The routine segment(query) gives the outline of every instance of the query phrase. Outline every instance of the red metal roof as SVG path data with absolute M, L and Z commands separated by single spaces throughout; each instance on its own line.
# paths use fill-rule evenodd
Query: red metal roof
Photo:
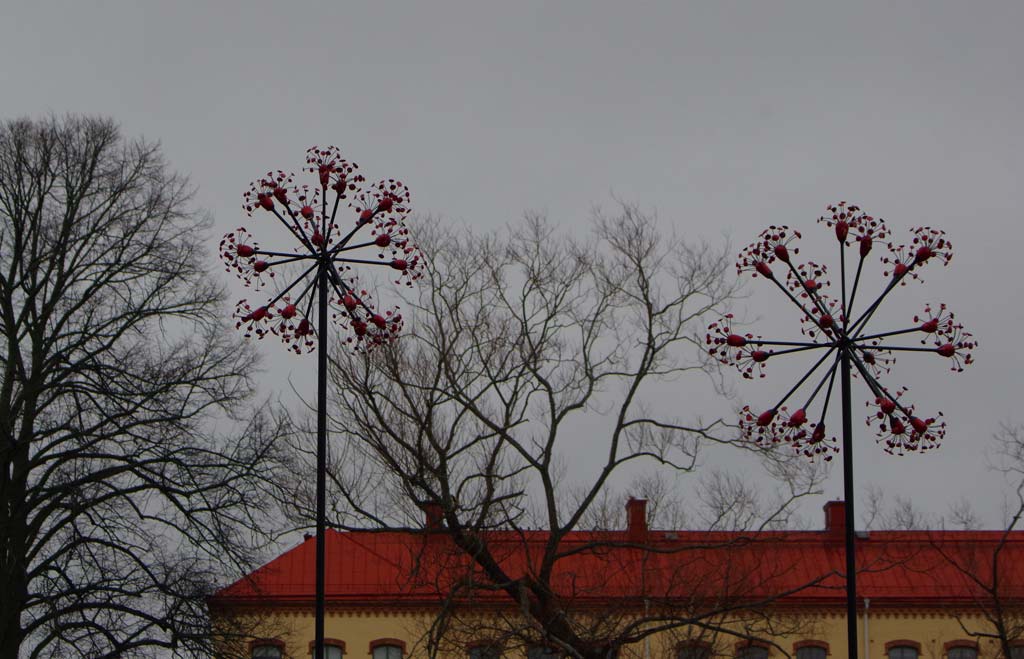
M 745 533 L 649 531 L 645 542 L 653 551 L 630 548 L 628 532 L 573 532 L 562 542 L 561 551 L 570 554 L 558 562 L 552 584 L 562 595 L 582 602 L 621 598 L 735 598 L 749 601 L 789 592 L 784 599 L 794 604 L 837 603 L 844 601 L 844 549 L 842 529 L 818 531 Z M 400 531 L 327 532 L 326 592 L 329 602 L 363 606 L 425 605 L 438 602 L 454 581 L 471 573 L 469 559 L 454 547 L 444 532 Z M 994 553 L 1005 534 L 999 531 L 872 532 L 858 540 L 858 594 L 875 605 L 920 603 L 937 604 L 977 601 L 985 595 L 953 562 L 988 581 Z M 274 602 L 310 602 L 314 596 L 315 539 L 309 539 L 214 595 L 213 603 Z M 489 532 L 487 542 L 509 576 L 516 578 L 533 572 L 547 532 Z M 1024 532 L 1010 533 L 1000 554 L 1001 595 L 1006 598 L 1024 600 Z M 479 592 L 473 595 L 479 601 L 507 601 L 503 593 Z

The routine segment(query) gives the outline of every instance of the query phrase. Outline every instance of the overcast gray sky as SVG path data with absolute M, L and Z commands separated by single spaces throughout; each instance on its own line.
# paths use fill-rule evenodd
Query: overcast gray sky
M 946 229 L 956 249 L 954 261 L 897 302 L 898 318 L 911 316 L 927 301 L 946 301 L 982 342 L 974 368 L 949 378 L 943 364 L 902 359 L 894 376 L 910 385 L 922 409 L 943 409 L 950 426 L 945 446 L 930 455 L 889 459 L 865 436 L 857 451 L 858 482 L 878 484 L 937 513 L 962 495 L 973 500 L 995 524 L 1000 484 L 985 472 L 983 450 L 1001 421 L 1024 422 L 1020 393 L 1024 296 L 1018 283 L 1024 234 L 1018 197 L 1022 176 L 1024 76 L 1024 2 L 797 3 L 793 2 L 318 2 L 8 2 L 0 11 L 0 117 L 73 112 L 111 115 L 128 133 L 161 140 L 170 162 L 199 184 L 199 202 L 217 218 L 213 240 L 245 220 L 239 203 L 249 181 L 269 169 L 298 170 L 308 145 L 337 144 L 372 177 L 396 176 L 411 186 L 415 209 L 483 228 L 498 228 L 532 208 L 569 227 L 584 226 L 592 207 L 618 198 L 639 203 L 684 234 L 716 240 L 728 234 L 738 251 L 769 223 L 786 223 L 809 230 L 827 203 L 847 199 L 886 219 L 899 236 L 921 223 Z M 769 404 L 786 382 L 771 378 L 740 394 L 756 406 Z M 268 366 L 275 375 L 294 367 L 275 343 L 267 343 Z M 826 489 L 833 497 L 842 491 L 837 469 Z M 752 305 L 751 314 L 772 312 Z

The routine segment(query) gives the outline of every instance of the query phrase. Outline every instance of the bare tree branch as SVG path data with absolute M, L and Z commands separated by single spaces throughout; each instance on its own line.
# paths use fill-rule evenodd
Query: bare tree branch
M 155 143 L 124 140 L 112 121 L 72 117 L 12 121 L 0 125 L 0 340 L 0 499 L 0 653 L 4 656 L 148 656 L 157 648 L 204 652 L 212 647 L 204 600 L 217 580 L 250 566 L 257 530 L 266 522 L 256 512 L 267 482 L 280 422 L 248 408 L 254 353 L 225 337 L 221 292 L 204 265 L 200 240 L 207 221 L 193 208 L 188 180 L 168 170 Z M 219 419 L 235 427 L 229 435 L 210 432 Z
M 331 366 L 337 394 L 332 406 L 335 525 L 346 528 L 366 518 L 382 528 L 420 526 L 419 506 L 439 511 L 439 528 L 457 549 L 457 556 L 431 556 L 419 564 L 450 567 L 437 586 L 448 606 L 427 635 L 431 652 L 483 623 L 462 607 L 476 593 L 501 593 L 509 604 L 489 633 L 507 643 L 542 643 L 574 657 L 605 657 L 623 645 L 670 628 L 698 626 L 756 637 L 768 628 L 763 610 L 770 597 L 752 600 L 742 612 L 734 599 L 754 578 L 736 565 L 713 598 L 685 597 L 686 565 L 697 559 L 679 555 L 659 586 L 637 586 L 648 602 L 648 615 L 606 608 L 597 613 L 589 602 L 595 584 L 568 578 L 560 568 L 572 560 L 607 560 L 596 572 L 648 574 L 640 565 L 668 549 L 621 535 L 582 540 L 577 532 L 611 524 L 611 493 L 633 481 L 628 494 L 663 497 L 655 506 L 661 519 L 680 521 L 673 513 L 670 484 L 696 470 L 700 449 L 713 445 L 753 452 L 756 447 L 736 441 L 734 429 L 675 404 L 658 407 L 650 393 L 692 377 L 713 390 L 718 371 L 702 345 L 707 316 L 721 312 L 736 294 L 726 249 L 681 240 L 631 205 L 622 205 L 614 215 L 596 214 L 592 239 L 565 236 L 539 215 L 531 215 L 503 235 L 478 235 L 434 225 L 418 237 L 425 253 L 431 255 L 422 296 L 407 301 L 404 310 L 410 333 L 371 355 L 337 352 Z M 758 453 L 785 483 L 774 500 L 746 492 L 745 506 L 713 513 L 721 525 L 751 531 L 742 542 L 756 542 L 757 532 L 786 515 L 794 501 L 818 489 L 819 471 L 793 468 L 772 453 Z M 737 481 L 722 481 L 706 503 L 713 509 L 735 493 Z M 617 565 L 612 547 L 638 550 L 639 564 Z M 519 547 L 525 565 L 509 561 L 510 546 Z M 691 551 L 726 551 L 713 543 Z M 586 462 L 569 471 L 569 462 Z

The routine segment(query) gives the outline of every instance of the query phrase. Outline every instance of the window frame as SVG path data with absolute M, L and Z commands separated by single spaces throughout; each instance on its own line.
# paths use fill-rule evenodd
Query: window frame
M 714 655 L 713 648 L 710 643 L 703 641 L 684 641 L 676 645 L 675 659 L 682 659 L 681 654 L 687 650 L 695 650 L 703 652 L 703 659 L 712 659 Z
M 745 640 L 736 643 L 734 653 L 735 659 L 754 659 L 756 658 L 746 656 L 746 653 L 759 650 L 764 652 L 764 658 L 767 659 L 771 656 L 771 650 L 769 646 L 762 642 Z
M 795 658 L 798 657 L 800 650 L 811 648 L 820 649 L 824 650 L 826 657 L 831 655 L 830 647 L 828 643 L 824 641 L 814 640 L 806 640 L 793 643 L 793 654 Z
M 325 650 L 329 646 L 338 647 L 341 649 L 342 659 L 347 655 L 347 648 L 345 642 L 342 640 L 334 638 L 325 638 L 324 639 Z M 309 643 L 309 649 L 308 654 L 313 655 L 315 651 L 315 640 L 311 640 Z
M 482 640 L 470 643 L 466 647 L 466 655 L 467 659 L 503 659 L 504 655 L 504 649 L 499 643 L 492 641 Z M 474 652 L 484 651 L 486 650 L 492 650 L 496 653 L 494 657 L 489 657 L 482 655 L 478 657 L 474 657 Z
M 401 653 L 401 659 L 405 659 L 407 650 L 406 644 L 403 640 L 395 638 L 378 638 L 369 642 L 369 657 L 373 658 L 375 650 L 381 647 L 397 647 Z
M 978 659 L 980 652 L 980 650 L 978 642 L 967 639 L 957 639 L 952 641 L 946 642 L 943 646 L 943 655 L 948 659 L 951 652 L 955 650 L 971 650 L 974 654 L 974 659 Z
M 886 659 L 891 659 L 890 654 L 891 650 L 907 648 L 915 650 L 916 654 L 916 659 L 921 659 L 921 645 L 919 642 L 907 639 L 900 639 L 887 642 L 885 645 L 885 653 Z
M 279 639 L 265 638 L 254 639 L 249 642 L 249 650 L 248 654 L 250 659 L 254 659 L 254 654 L 257 648 L 264 647 L 273 647 L 277 649 L 279 659 L 283 659 L 285 656 L 285 643 Z

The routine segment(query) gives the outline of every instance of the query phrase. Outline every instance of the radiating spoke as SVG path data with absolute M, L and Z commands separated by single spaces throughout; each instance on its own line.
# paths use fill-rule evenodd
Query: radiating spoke
M 316 254 L 304 253 L 306 254 L 300 253 L 281 252 L 257 249 L 253 251 L 255 255 L 274 256 L 288 258 L 292 258 L 293 260 L 302 259 L 313 259 L 318 258 Z
M 775 410 L 785 404 L 789 397 L 793 395 L 810 377 L 828 358 L 836 348 L 833 346 L 824 354 L 818 360 L 800 379 L 782 398 L 774 407 Z

